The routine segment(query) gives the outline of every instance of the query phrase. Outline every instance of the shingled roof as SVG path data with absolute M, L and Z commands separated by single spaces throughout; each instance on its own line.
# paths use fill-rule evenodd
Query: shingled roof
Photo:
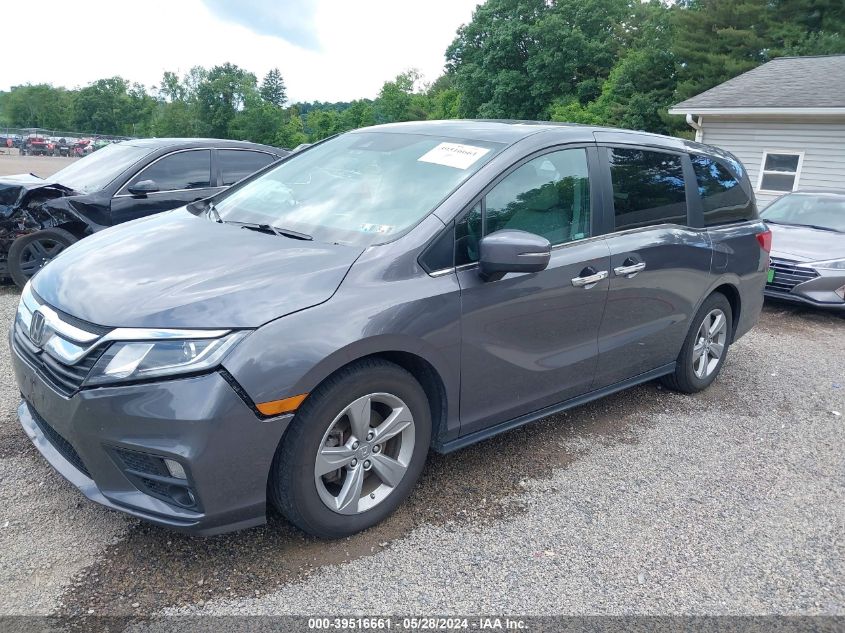
M 775 59 L 669 108 L 671 114 L 700 114 L 715 109 L 796 109 L 845 108 L 845 55 L 785 57 Z

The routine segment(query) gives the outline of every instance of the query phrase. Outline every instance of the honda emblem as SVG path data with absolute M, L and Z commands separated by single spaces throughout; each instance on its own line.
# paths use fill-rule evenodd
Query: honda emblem
M 32 315 L 29 330 L 29 337 L 36 346 L 41 347 L 44 338 L 45 320 L 44 314 L 37 309 Z

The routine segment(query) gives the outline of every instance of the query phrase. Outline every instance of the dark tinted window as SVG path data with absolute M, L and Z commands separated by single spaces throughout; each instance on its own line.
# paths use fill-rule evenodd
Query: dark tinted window
M 210 150 L 192 150 L 167 155 L 143 170 L 130 181 L 130 185 L 143 180 L 153 180 L 161 191 L 204 188 L 211 187 L 211 155 Z
M 738 181 L 727 168 L 711 158 L 704 156 L 691 156 L 693 166 L 702 203 L 704 215 L 705 226 L 747 220 L 752 217 L 752 202 L 742 189 Z
M 610 157 L 616 225 L 616 230 L 622 230 L 666 223 L 687 224 L 687 214 L 685 189 L 681 156 L 659 152 L 616 148 L 609 150 Z
M 481 203 L 474 206 L 456 227 L 455 238 L 456 249 L 455 258 L 455 265 L 458 266 L 478 261 L 479 251 L 479 243 L 482 236 L 482 222 Z
M 504 229 L 524 230 L 544 237 L 555 245 L 589 237 L 590 228 L 590 200 L 586 153 L 584 149 L 570 149 L 545 154 L 522 165 L 499 182 L 485 197 L 484 235 Z M 482 235 L 480 206 L 476 206 L 457 228 L 456 238 L 458 249 L 456 257 L 458 265 L 478 260 L 478 242 Z
M 231 185 L 271 163 L 275 160 L 275 157 L 267 153 L 244 150 L 218 150 L 218 159 L 221 171 L 222 179 L 222 184 L 225 186 Z

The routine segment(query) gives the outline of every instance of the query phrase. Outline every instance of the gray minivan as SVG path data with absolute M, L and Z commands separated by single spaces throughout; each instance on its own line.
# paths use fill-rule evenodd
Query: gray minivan
M 262 524 L 270 502 L 299 528 L 322 537 L 341 537 L 364 529 L 387 517 L 411 493 L 430 448 L 445 453 L 585 402 L 658 377 L 677 391 L 698 392 L 717 378 L 730 344 L 752 328 L 761 312 L 771 235 L 757 215 L 753 193 L 743 166 L 727 152 L 674 138 L 606 128 L 526 122 L 436 121 L 379 126 L 346 133 L 304 149 L 209 200 L 100 232 L 68 248 L 26 285 L 10 337 L 14 370 L 23 400 L 18 412 L 25 431 L 50 463 L 92 500 L 164 526 L 207 535 Z

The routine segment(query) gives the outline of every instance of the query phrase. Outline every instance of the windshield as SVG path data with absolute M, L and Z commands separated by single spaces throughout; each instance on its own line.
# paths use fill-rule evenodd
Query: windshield
M 765 220 L 778 223 L 805 226 L 811 226 L 845 233 L 845 195 L 827 194 L 802 194 L 798 193 L 785 196 L 772 203 L 760 216 Z
M 122 143 L 109 145 L 83 158 L 77 160 L 67 167 L 54 174 L 50 180 L 68 187 L 80 193 L 92 193 L 102 189 L 127 168 L 151 152 L 150 148 L 140 147 Z
M 362 246 L 385 241 L 418 223 L 460 184 L 505 146 L 497 143 L 388 132 L 356 132 L 342 135 L 293 156 L 275 168 L 254 180 L 232 190 L 215 204 L 222 221 L 265 224 L 311 236 L 316 240 Z

